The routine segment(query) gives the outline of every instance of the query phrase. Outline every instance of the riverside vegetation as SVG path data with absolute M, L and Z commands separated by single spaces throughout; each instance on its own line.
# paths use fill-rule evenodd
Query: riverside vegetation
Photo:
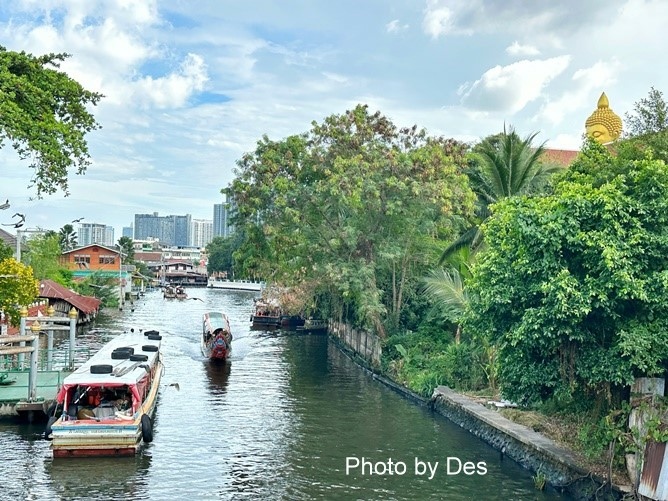
M 566 443 L 592 458 L 606 458 L 604 464 L 622 466 L 624 453 L 634 448 L 625 419 L 630 385 L 637 376 L 664 376 L 668 359 L 667 298 L 668 254 L 668 126 L 662 94 L 652 89 L 648 99 L 637 102 L 629 136 L 607 147 L 585 138 L 579 155 L 567 169 L 545 163 L 542 145 L 532 145 L 535 134 L 522 138 L 511 127 L 474 145 L 430 136 L 415 127 L 398 129 L 384 116 L 361 105 L 341 115 L 332 115 L 306 132 L 276 142 L 264 137 L 238 161 L 237 178 L 223 192 L 235 200 L 237 233 L 233 240 L 213 242 L 209 250 L 239 274 L 260 277 L 291 289 L 294 310 L 331 318 L 373 331 L 384 340 L 381 371 L 421 395 L 430 396 L 436 385 L 445 384 L 458 390 L 517 402 L 524 413 L 538 411 L 579 439 Z M 659 417 L 653 437 L 664 438 Z

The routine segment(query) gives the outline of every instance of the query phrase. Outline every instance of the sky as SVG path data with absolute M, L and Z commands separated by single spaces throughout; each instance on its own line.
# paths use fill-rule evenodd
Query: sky
M 72 54 L 60 68 L 88 89 L 106 96 L 91 110 L 102 128 L 86 135 L 92 161 L 85 175 L 70 174 L 70 196 L 59 193 L 38 199 L 29 187 L 32 171 L 7 144 L 0 151 L 0 203 L 9 198 L 12 207 L 0 212 L 0 224 L 10 224 L 14 213 L 26 214 L 25 228 L 58 229 L 75 219 L 114 226 L 116 241 L 138 213 L 191 214 L 193 218 L 213 219 L 213 204 L 224 201 L 219 191 L 235 178 L 236 161 L 265 134 L 274 141 L 309 130 L 312 123 L 362 104 L 389 117 L 397 127 L 417 125 L 432 134 L 474 143 L 511 125 L 523 136 L 538 132 L 535 142 L 562 149 L 579 149 L 586 119 L 594 110 L 599 96 L 605 91 L 612 109 L 623 119 L 652 88 L 668 93 L 668 68 L 665 61 L 668 2 L 661 0 L 561 0 L 557 2 L 534 2 L 519 0 L 211 0 L 0 0 L 0 45 L 9 50 L 40 55 L 57 51 Z

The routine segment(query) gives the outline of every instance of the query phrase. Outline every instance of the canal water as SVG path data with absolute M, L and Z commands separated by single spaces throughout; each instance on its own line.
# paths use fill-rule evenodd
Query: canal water
M 556 491 L 536 491 L 531 474 L 443 417 L 411 403 L 371 378 L 322 336 L 249 330 L 254 293 L 192 288 L 187 301 L 165 300 L 159 291 L 149 292 L 136 303 L 133 310 L 102 319 L 77 341 L 97 348 L 112 336 L 133 329 L 158 329 L 161 333 L 166 368 L 155 420 L 154 439 L 136 458 L 52 460 L 49 442 L 42 438 L 43 426 L 0 421 L 0 500 L 215 500 L 219 499 L 280 500 L 472 500 L 539 500 L 564 499 Z M 232 362 L 226 366 L 211 365 L 201 357 L 198 340 L 202 314 L 211 309 L 229 314 L 234 337 Z

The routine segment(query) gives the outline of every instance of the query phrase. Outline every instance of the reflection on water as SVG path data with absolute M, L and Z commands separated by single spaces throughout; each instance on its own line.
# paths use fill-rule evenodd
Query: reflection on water
M 232 363 L 223 363 L 212 361 L 205 361 L 205 370 L 212 396 L 213 395 L 220 395 L 224 394 L 228 383 L 230 374 L 232 367 Z
M 78 498 L 87 499 L 149 499 L 149 470 L 151 462 L 151 456 L 143 453 L 131 458 L 94 458 L 68 459 L 50 462 L 46 466 L 46 472 L 50 477 L 52 488 L 56 492 L 73 494 L 72 499 Z
M 500 461 L 498 453 L 455 425 L 425 409 L 413 405 L 373 380 L 326 340 L 326 336 L 312 336 L 276 331 L 251 331 L 249 319 L 255 293 L 190 288 L 188 294 L 202 301 L 166 301 L 159 292 L 148 294 L 131 311 L 100 318 L 94 329 L 77 338 L 78 343 L 96 347 L 130 328 L 161 331 L 165 369 L 154 424 L 154 440 L 135 458 L 52 460 L 49 442 L 42 439 L 43 427 L 0 422 L 0 499 L 78 499 L 93 500 L 128 499 L 180 500 L 237 499 L 344 499 L 479 499 L 557 499 L 555 492 L 536 492 L 529 473 L 510 460 Z M 234 338 L 232 357 L 227 364 L 213 364 L 203 358 L 199 345 L 202 315 L 208 311 L 223 311 L 229 316 Z M 449 455 L 488 463 L 487 476 L 447 476 L 443 470 L 431 480 L 413 474 L 414 459 L 443 463 Z M 346 458 L 352 456 L 380 461 L 390 458 L 407 462 L 410 473 L 403 476 L 377 476 L 345 472 Z

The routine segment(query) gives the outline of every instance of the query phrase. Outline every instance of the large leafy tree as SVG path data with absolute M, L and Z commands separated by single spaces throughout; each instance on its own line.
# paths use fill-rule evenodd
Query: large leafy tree
M 360 325 L 372 327 L 383 337 L 388 323 L 395 326 L 400 319 L 407 287 L 415 287 L 419 276 L 434 258 L 437 238 L 450 235 L 453 215 L 468 216 L 472 209 L 473 196 L 463 172 L 466 146 L 455 141 L 429 137 L 417 127 L 398 129 L 388 118 L 361 105 L 341 115 L 332 115 L 320 123 L 313 123 L 310 132 L 278 142 L 263 138 L 254 152 L 246 155 L 239 162 L 238 177 L 228 192 L 237 202 L 239 219 L 247 225 L 248 240 L 258 252 L 258 263 L 279 282 L 316 282 L 335 302 L 333 315 L 341 315 Z
M 0 45 L 0 147 L 7 140 L 22 158 L 30 160 L 30 166 L 34 171 L 30 187 L 35 187 L 37 196 L 54 193 L 59 189 L 68 194 L 68 175 L 71 169 L 82 175 L 89 164 L 89 154 L 85 134 L 100 127 L 93 116 L 87 109 L 87 105 L 96 105 L 102 95 L 84 89 L 80 84 L 58 69 L 61 62 L 67 58 L 67 54 L 48 54 L 36 57 L 28 53 L 8 51 Z
M 668 168 L 663 162 L 648 160 L 633 162 L 611 157 L 605 148 L 590 140 L 579 158 L 548 197 L 512 197 L 495 205 L 493 217 L 485 224 L 485 237 L 489 247 L 475 266 L 470 291 L 470 309 L 464 326 L 471 334 L 487 338 L 498 344 L 501 382 L 504 395 L 521 402 L 537 402 L 557 395 L 592 394 L 610 396 L 638 376 L 662 373 L 668 358 Z

